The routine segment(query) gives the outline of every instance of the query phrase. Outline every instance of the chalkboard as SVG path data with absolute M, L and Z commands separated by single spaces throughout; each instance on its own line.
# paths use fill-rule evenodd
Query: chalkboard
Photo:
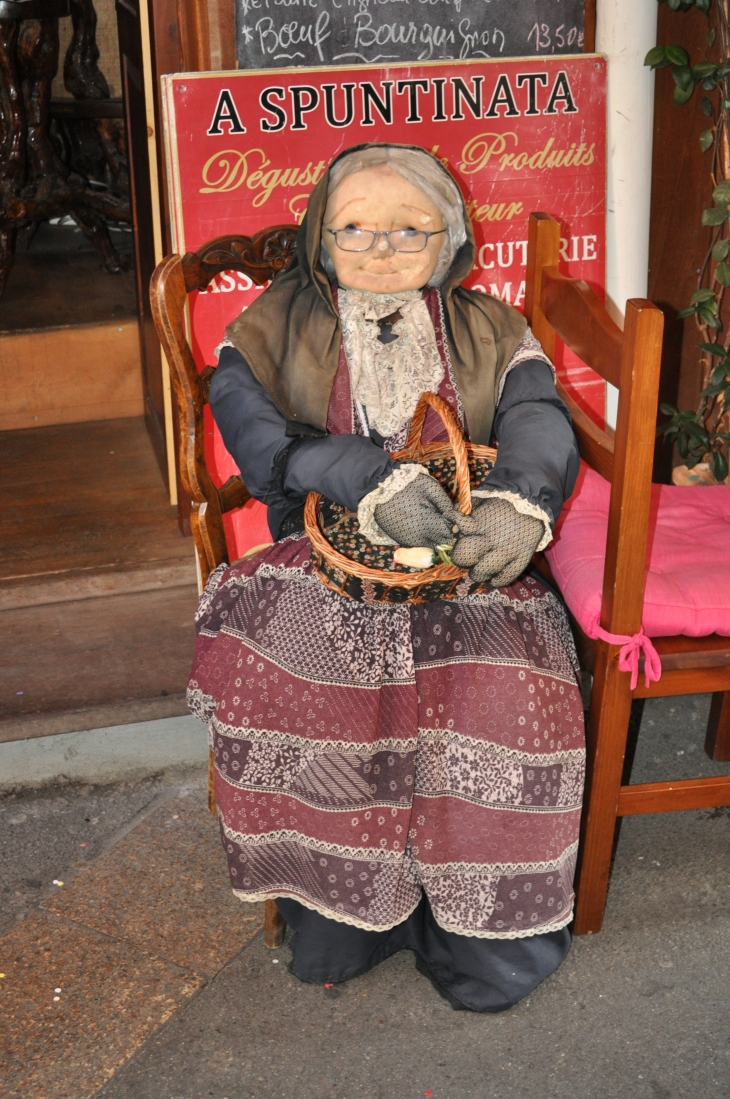
M 344 65 L 488 58 L 582 53 L 587 0 L 235 0 L 237 17 L 237 56 L 239 69 L 284 68 L 294 66 Z

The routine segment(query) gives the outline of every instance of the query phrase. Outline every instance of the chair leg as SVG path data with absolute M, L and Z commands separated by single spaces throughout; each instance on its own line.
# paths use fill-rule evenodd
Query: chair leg
M 264 941 L 266 946 L 271 949 L 275 949 L 281 946 L 283 941 L 286 927 L 286 923 L 283 917 L 278 910 L 275 900 L 270 899 L 265 901 L 264 934 Z
M 207 784 L 207 804 L 208 812 L 212 814 L 216 814 L 217 810 L 215 795 L 215 774 L 214 753 L 210 749 L 208 759 Z
M 717 761 L 730 761 L 730 691 L 713 693 L 705 743 L 705 750 L 710 759 Z
M 577 896 L 574 928 L 575 934 L 589 934 L 599 931 L 602 925 L 608 886 L 619 796 L 631 708 L 631 698 L 627 673 L 618 672 L 618 648 L 599 644 L 596 660 L 593 689 L 587 732 L 588 766 L 581 846 L 576 877 Z

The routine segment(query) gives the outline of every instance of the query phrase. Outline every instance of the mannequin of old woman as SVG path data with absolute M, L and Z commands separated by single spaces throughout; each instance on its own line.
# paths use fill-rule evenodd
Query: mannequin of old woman
M 268 504 L 274 546 L 213 573 L 200 605 L 198 650 L 188 693 L 192 710 L 209 723 L 216 756 L 216 795 L 232 886 L 241 900 L 275 899 L 292 930 L 292 972 L 307 982 L 349 981 L 400 949 L 412 949 L 418 966 L 455 1007 L 494 1012 L 516 1003 L 559 965 L 567 950 L 582 773 L 582 713 L 564 612 L 538 579 L 523 573 L 537 544 L 544 544 L 577 473 L 577 453 L 564 406 L 555 392 L 551 367 L 521 316 L 504 303 L 460 286 L 474 263 L 474 242 L 459 189 L 441 163 L 419 148 L 379 145 L 351 149 L 337 157 L 312 194 L 297 243 L 297 262 L 232 323 L 209 391 L 212 412 L 253 496 Z M 300 519 L 304 497 L 312 489 L 353 510 L 370 540 L 419 547 L 454 541 L 453 558 L 495 590 L 420 606 L 360 604 L 326 588 L 315 575 Z M 460 516 L 447 494 L 422 467 L 394 460 L 422 391 L 436 391 L 449 403 L 472 440 L 487 442 L 494 430 L 500 453 L 486 487 L 476 490 L 472 517 Z M 438 439 L 437 421 L 425 430 Z

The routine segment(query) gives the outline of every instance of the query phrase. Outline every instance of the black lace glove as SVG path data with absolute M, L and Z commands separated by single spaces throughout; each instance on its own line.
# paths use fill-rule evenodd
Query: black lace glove
M 401 547 L 434 547 L 441 544 L 452 544 L 454 536 L 451 530 L 456 521 L 457 512 L 451 499 L 441 485 L 429 475 L 420 474 L 404 488 L 399 491 L 388 502 L 377 505 L 373 513 L 375 521 L 381 529 Z
M 457 513 L 455 521 L 461 531 L 450 554 L 453 563 L 468 570 L 472 580 L 488 583 L 495 588 L 512 584 L 527 567 L 544 534 L 544 523 L 537 518 L 519 513 L 506 499 L 490 498 L 478 505 L 469 517 Z

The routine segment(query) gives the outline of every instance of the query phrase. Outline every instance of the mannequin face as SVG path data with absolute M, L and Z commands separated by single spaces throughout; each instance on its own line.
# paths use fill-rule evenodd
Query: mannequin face
M 323 225 L 330 230 L 339 230 L 349 226 L 367 230 L 383 231 L 412 229 L 435 232 L 444 228 L 443 220 L 437 208 L 421 189 L 411 184 L 385 164 L 348 175 L 334 190 L 328 200 Z M 344 288 L 364 290 L 384 294 L 420 289 L 427 284 L 435 269 L 444 240 L 444 234 L 429 238 L 425 250 L 415 253 L 399 252 L 392 249 L 387 238 L 378 237 L 370 250 L 363 252 L 347 252 L 338 247 L 333 236 L 325 231 L 323 238 L 335 268 L 338 284 Z

